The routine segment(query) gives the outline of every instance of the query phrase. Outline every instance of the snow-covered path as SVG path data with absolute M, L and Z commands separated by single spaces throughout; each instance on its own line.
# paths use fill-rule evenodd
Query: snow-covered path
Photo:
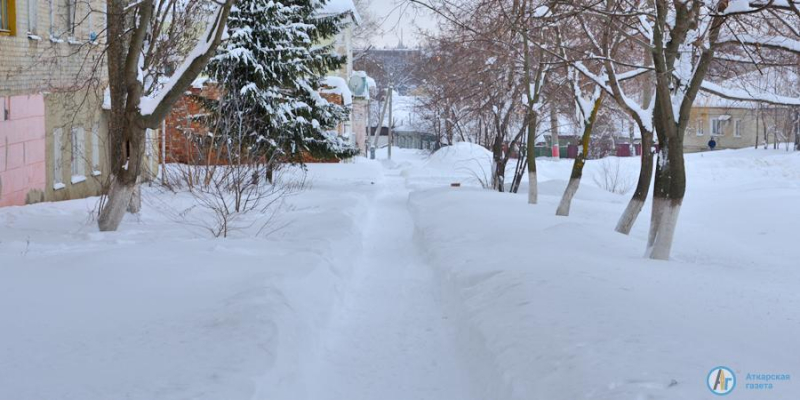
M 442 307 L 437 279 L 430 267 L 424 264 L 413 239 L 414 225 L 407 206 L 408 191 L 399 175 L 389 175 L 381 182 L 383 186 L 368 214 L 365 231 L 364 253 L 357 262 L 351 287 L 340 308 L 335 312 L 328 332 L 324 332 L 323 347 L 317 365 L 310 371 L 309 398 L 317 400 L 425 400 L 470 400 L 469 388 L 452 340 L 453 331 Z M 395 171 L 387 170 L 387 175 Z

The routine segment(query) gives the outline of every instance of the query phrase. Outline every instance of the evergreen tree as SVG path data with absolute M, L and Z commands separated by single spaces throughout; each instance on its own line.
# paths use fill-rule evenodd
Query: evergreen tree
M 348 118 L 348 109 L 344 106 L 330 103 L 319 95 L 320 80 L 330 71 L 340 68 L 347 59 L 334 53 L 332 45 L 319 45 L 337 34 L 345 27 L 344 16 L 319 16 L 314 12 L 325 3 L 314 0 L 239 0 L 231 12 L 228 23 L 229 37 L 209 65 L 210 75 L 220 84 L 223 91 L 222 97 L 215 108 L 218 130 L 235 132 L 244 129 L 251 151 L 290 162 L 301 162 L 304 151 L 319 158 L 346 157 L 354 155 L 357 150 L 329 131 Z M 242 118 L 229 118 L 239 114 Z

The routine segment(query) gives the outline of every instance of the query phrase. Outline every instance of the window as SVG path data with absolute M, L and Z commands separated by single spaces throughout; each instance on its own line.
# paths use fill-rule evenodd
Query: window
M 100 163 L 100 151 L 99 124 L 94 124 L 92 130 L 92 134 L 91 138 L 92 142 L 92 175 L 96 176 L 101 174 Z
M 94 12 L 91 9 L 91 7 L 89 7 L 89 12 L 87 16 L 88 36 L 87 38 L 90 43 L 92 43 L 96 42 L 97 38 L 97 33 L 95 32 L 94 25 L 93 16 Z
M 31 35 L 36 35 L 38 27 L 38 11 L 39 5 L 38 0 L 28 0 L 28 33 Z
M 8 105 L 8 99 L 5 97 L 0 97 L 0 121 L 5 121 L 10 119 L 10 109 Z
M 77 0 L 66 0 L 66 31 L 70 38 L 74 38 L 75 34 L 75 30 L 77 23 L 76 17 L 77 7 Z
M 49 16 L 48 14 L 49 22 L 49 32 L 51 39 L 57 38 L 58 34 L 57 33 L 55 21 L 55 6 L 56 8 L 55 0 L 48 0 L 49 10 Z
M 704 134 L 703 122 L 702 119 L 697 119 L 695 123 L 695 128 L 697 137 L 698 136 L 703 136 Z
M 0 35 L 15 35 L 15 27 L 16 23 L 15 18 L 15 0 L 0 0 Z
M 722 128 L 724 120 L 715 118 L 711 120 L 711 136 L 719 136 L 723 135 L 723 133 Z
M 72 183 L 78 183 L 85 180 L 85 153 L 84 149 L 85 143 L 85 130 L 81 127 L 73 127 L 71 131 L 71 163 Z
M 734 136 L 737 137 L 742 137 L 742 121 L 738 119 L 737 118 L 734 122 Z
M 153 152 L 153 136 L 154 131 L 151 129 L 147 129 L 145 133 L 145 156 L 147 157 L 151 157 Z
M 53 131 L 53 172 L 54 180 L 53 189 L 57 190 L 65 187 L 63 183 L 63 172 L 62 168 L 63 164 L 63 146 L 62 129 L 58 128 Z

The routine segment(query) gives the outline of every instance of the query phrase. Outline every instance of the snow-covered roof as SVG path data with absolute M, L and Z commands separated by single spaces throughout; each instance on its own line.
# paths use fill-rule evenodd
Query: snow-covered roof
M 739 75 L 718 83 L 709 82 L 705 84 L 720 92 L 728 93 L 740 97 L 752 97 L 756 99 L 765 99 L 774 102 L 789 101 L 794 100 L 800 103 L 800 79 L 794 71 L 784 68 L 763 68 L 763 69 Z M 710 93 L 700 91 L 694 103 L 694 107 L 752 109 L 757 107 L 758 101 L 751 101 L 733 100 Z
M 210 79 L 211 78 L 204 74 L 202 74 L 199 76 L 192 82 L 191 87 L 195 89 L 202 89 L 204 86 Z
M 321 90 L 322 93 L 336 94 L 342 96 L 344 105 L 352 105 L 352 93 L 349 88 L 347 82 L 343 78 L 335 76 L 328 76 L 323 78 L 321 84 L 327 87 Z
M 345 14 L 349 14 L 357 25 L 361 23 L 361 18 L 355 5 L 353 0 L 330 0 L 317 10 L 317 15 L 322 16 L 329 16 Z
M 693 105 L 694 107 L 709 108 L 738 109 L 751 109 L 756 107 L 758 103 L 732 100 L 709 93 L 705 92 L 699 92 Z

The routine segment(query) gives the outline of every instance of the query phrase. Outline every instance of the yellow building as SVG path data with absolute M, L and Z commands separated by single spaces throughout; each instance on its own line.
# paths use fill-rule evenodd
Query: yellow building
M 717 149 L 734 149 L 786 142 L 794 142 L 800 134 L 799 107 L 774 105 L 749 101 L 736 101 L 701 92 L 695 101 L 689 125 L 684 138 L 684 149 L 688 152 L 709 150 L 709 142 L 713 138 Z M 800 99 L 800 82 L 795 74 L 790 71 L 774 69 L 750 73 L 736 78 L 737 88 L 749 93 L 766 93 L 779 94 L 788 99 Z

